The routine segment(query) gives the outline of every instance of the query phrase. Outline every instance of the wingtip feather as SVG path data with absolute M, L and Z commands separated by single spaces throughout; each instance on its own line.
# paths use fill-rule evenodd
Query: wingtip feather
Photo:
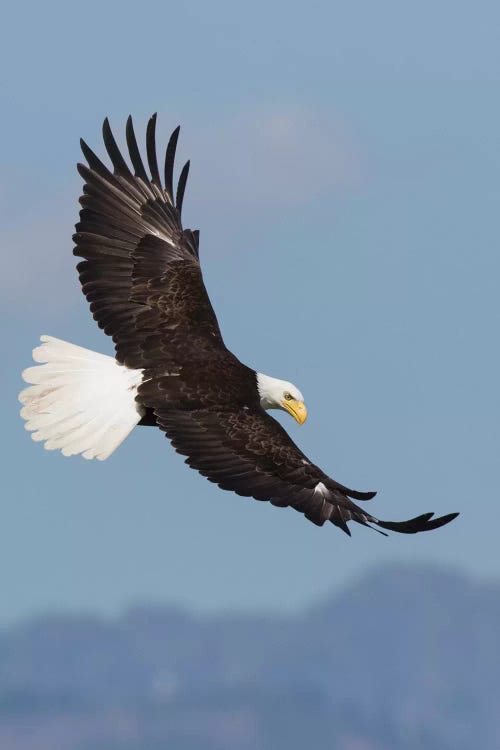
M 156 149 L 156 125 L 157 113 L 154 113 L 149 119 L 146 131 L 146 148 L 148 161 L 151 174 L 151 182 L 161 190 L 162 188 L 158 167 Z
M 174 205 L 173 186 L 173 180 L 175 157 L 179 133 L 180 131 L 180 126 L 177 126 L 172 133 L 169 140 L 165 155 L 164 173 L 165 183 L 165 190 L 169 198 L 172 205 Z
M 378 520 L 372 521 L 382 528 L 401 533 L 413 534 L 437 529 L 453 521 L 459 514 L 458 512 L 451 513 L 440 517 L 435 518 L 433 512 L 428 512 L 406 521 L 396 522 L 382 521 Z

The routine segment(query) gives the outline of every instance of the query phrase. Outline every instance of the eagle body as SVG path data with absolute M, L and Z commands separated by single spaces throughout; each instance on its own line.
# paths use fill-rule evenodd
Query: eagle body
M 81 145 L 87 164 L 77 165 L 84 182 L 80 215 L 74 238 L 80 282 L 94 319 L 115 344 L 115 357 L 103 355 L 46 335 L 41 337 L 42 344 L 32 351 L 36 365 L 25 370 L 22 377 L 30 384 L 20 395 L 27 429 L 49 449 L 59 449 L 65 454 L 105 460 L 137 425 L 158 426 L 190 466 L 223 489 L 277 505 L 293 507 L 319 526 L 329 521 L 349 534 L 348 521 L 375 528 L 410 533 L 435 529 L 451 521 L 457 513 L 435 518 L 429 512 L 403 522 L 383 522 L 354 503 L 371 499 L 376 493 L 355 491 L 336 482 L 304 455 L 280 424 L 269 415 L 268 409 L 284 409 L 301 425 L 308 416 L 302 394 L 292 383 L 257 372 L 239 361 L 225 344 L 203 280 L 199 257 L 199 232 L 182 227 L 181 212 L 190 162 L 182 168 L 174 195 L 174 164 L 179 128 L 173 132 L 166 151 L 163 182 L 160 176 L 156 146 L 156 115 L 149 120 L 146 135 L 147 171 L 138 146 L 131 117 L 127 120 L 126 134 L 129 162 L 122 156 L 106 119 L 102 137 L 113 168 L 109 169 L 82 140 Z

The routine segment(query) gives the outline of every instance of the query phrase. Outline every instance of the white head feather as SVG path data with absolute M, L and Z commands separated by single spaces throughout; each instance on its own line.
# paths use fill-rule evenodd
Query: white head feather
M 283 409 L 282 403 L 288 394 L 295 400 L 299 402 L 303 402 L 304 398 L 301 392 L 292 383 L 269 376 L 261 373 L 257 373 L 257 385 L 260 398 L 260 404 L 263 409 L 270 409 L 274 408 Z

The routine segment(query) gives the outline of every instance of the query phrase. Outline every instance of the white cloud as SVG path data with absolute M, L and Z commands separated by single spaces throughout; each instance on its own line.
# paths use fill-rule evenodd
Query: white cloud
M 295 108 L 269 107 L 242 113 L 218 126 L 211 125 L 195 132 L 194 146 L 183 144 L 187 151 L 193 151 L 196 178 L 191 186 L 197 202 L 203 200 L 209 205 L 218 203 L 242 213 L 256 210 L 269 211 L 305 207 L 316 198 L 328 192 L 354 189 L 361 181 L 361 168 L 359 154 L 341 124 L 333 119 L 313 112 Z M 189 136 L 192 128 L 187 128 Z

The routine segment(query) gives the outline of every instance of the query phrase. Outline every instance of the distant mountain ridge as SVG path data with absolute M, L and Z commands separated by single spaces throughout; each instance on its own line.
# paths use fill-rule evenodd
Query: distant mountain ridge
M 0 747 L 10 750 L 246 750 L 298 750 L 303 748 L 349 750 L 498 750 L 500 743 L 499 703 L 500 699 L 500 585 L 476 582 L 456 573 L 433 567 L 386 566 L 362 578 L 345 591 L 297 616 L 284 618 L 245 615 L 198 617 L 170 607 L 138 607 L 113 620 L 85 617 L 54 616 L 23 623 L 0 632 Z

